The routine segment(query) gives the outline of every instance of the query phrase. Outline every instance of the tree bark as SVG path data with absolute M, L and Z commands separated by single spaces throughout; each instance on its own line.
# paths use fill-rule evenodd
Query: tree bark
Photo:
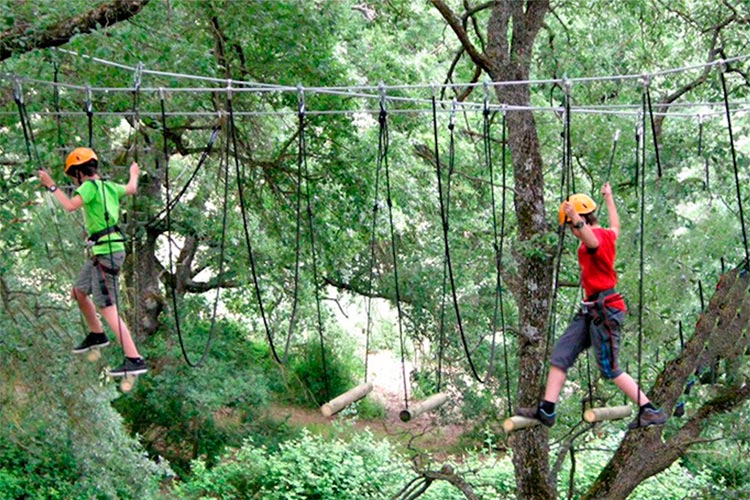
M 537 403 L 544 373 L 545 336 L 548 321 L 547 314 L 551 302 L 552 252 L 542 241 L 549 228 L 545 211 L 543 165 L 535 121 L 531 111 L 507 111 L 508 146 L 511 153 L 515 185 L 514 202 L 519 231 L 518 239 L 513 249 L 518 262 L 518 277 L 511 289 L 519 307 L 519 334 L 518 339 L 519 379 L 517 397 L 519 404 L 526 406 Z M 458 17 L 452 13 L 442 0 L 431 0 L 456 34 L 466 52 L 477 66 L 488 72 L 493 81 L 499 82 L 528 80 L 534 41 L 549 7 L 549 1 L 517 1 L 497 2 L 493 4 L 488 26 L 487 49 L 481 54 L 471 43 Z M 548 483 L 549 473 L 547 430 L 542 425 L 512 436 L 513 455 L 519 499 L 550 499 L 556 497 L 554 486 Z M 525 106 L 530 105 L 530 89 L 528 83 L 494 87 L 497 97 L 503 104 Z
M 14 55 L 44 48 L 57 47 L 65 44 L 76 35 L 89 33 L 101 29 L 105 29 L 117 23 L 131 18 L 137 14 L 148 4 L 150 0 L 114 0 L 108 3 L 103 4 L 81 15 L 68 18 L 42 30 L 28 32 L 28 26 L 24 24 L 17 25 L 0 36 L 0 61 L 10 58 Z
M 724 385 L 713 398 L 702 405 L 690 419 L 671 437 L 663 441 L 662 427 L 630 430 L 613 457 L 582 499 L 625 499 L 644 480 L 663 471 L 686 452 L 688 448 L 701 440 L 701 434 L 711 418 L 718 414 L 734 411 L 750 398 L 750 387 L 746 382 L 739 385 Z M 722 276 L 715 293 L 696 327 L 696 331 L 678 357 L 668 363 L 665 369 L 661 372 L 649 394 L 649 398 L 662 404 L 664 411 L 670 413 L 681 394 L 687 380 L 698 366 L 720 359 L 731 359 L 744 351 L 750 343 L 747 333 L 750 323 L 750 273 L 738 268 Z

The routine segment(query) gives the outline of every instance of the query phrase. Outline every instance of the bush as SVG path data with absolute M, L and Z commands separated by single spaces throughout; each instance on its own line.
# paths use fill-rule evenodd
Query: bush
M 379 499 L 391 497 L 409 477 L 409 466 L 405 459 L 397 454 L 387 441 L 376 441 L 369 432 L 355 434 L 349 441 L 338 438 L 327 440 L 304 431 L 299 438 L 282 444 L 275 453 L 264 447 L 256 447 L 249 442 L 214 468 L 209 470 L 204 461 L 196 461 L 193 465 L 193 476 L 186 482 L 177 486 L 175 492 L 179 498 L 190 499 L 213 498 L 227 499 L 246 498 L 262 498 L 266 500 L 294 500 Z

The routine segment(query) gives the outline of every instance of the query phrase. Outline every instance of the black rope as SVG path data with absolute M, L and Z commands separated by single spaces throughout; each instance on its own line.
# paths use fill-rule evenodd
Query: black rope
M 317 322 L 320 346 L 322 367 L 323 369 L 326 400 L 330 399 L 330 391 L 325 349 L 323 321 L 322 319 L 320 289 L 319 285 L 317 265 L 317 258 L 314 233 L 314 223 L 308 170 L 306 148 L 305 123 L 304 101 L 300 94 L 300 100 L 298 116 L 299 118 L 299 141 L 298 156 L 299 174 L 305 178 L 307 216 L 308 220 L 313 274 L 313 286 L 315 291 Z M 287 340 L 291 339 L 291 328 Z M 298 183 L 301 186 L 301 177 Z
M 552 341 L 555 335 L 557 315 L 557 301 L 562 257 L 566 232 L 564 223 L 558 226 L 558 243 L 553 262 L 554 267 L 550 305 L 547 318 L 547 330 L 543 360 L 548 358 Z M 571 193 L 571 180 L 573 176 L 572 165 L 568 160 L 570 153 L 569 147 L 573 144 L 568 139 L 570 122 L 569 118 L 570 112 L 569 93 L 566 88 L 564 107 L 563 127 L 562 142 L 562 154 L 561 161 L 562 169 L 560 188 L 560 202 L 568 199 Z M 538 394 L 538 400 L 542 400 L 545 388 L 545 380 L 549 367 L 545 364 L 539 385 Z
M 218 269 L 216 294 L 213 306 L 211 321 L 206 343 L 198 361 L 193 362 L 187 352 L 181 327 L 177 295 L 177 274 L 173 267 L 172 241 L 171 234 L 172 218 L 171 214 L 172 210 L 169 170 L 169 154 L 167 134 L 167 125 L 164 98 L 162 94 L 160 101 L 163 138 L 164 172 L 166 196 L 166 226 L 169 266 L 169 270 L 175 277 L 171 290 L 171 296 L 176 329 L 183 358 L 190 367 L 196 368 L 201 366 L 209 353 L 215 328 L 218 306 L 221 290 L 221 285 L 224 273 L 228 203 L 229 170 L 230 140 L 226 140 L 225 154 L 223 158 L 224 168 L 224 182 L 221 237 Z M 231 110 L 231 99 L 228 99 L 228 106 Z M 232 128 L 231 122 L 228 128 Z
M 654 145 L 654 150 L 658 171 L 658 178 L 661 178 L 662 174 L 662 168 L 660 160 L 659 148 L 658 143 L 658 138 L 656 132 L 655 121 L 651 101 L 649 86 L 648 82 L 645 82 L 645 91 L 648 107 L 648 111 L 650 120 L 650 124 L 652 133 L 652 138 Z M 645 130 L 645 123 L 644 128 Z
M 59 65 L 56 59 L 53 62 L 53 69 L 54 73 L 53 80 L 55 84 L 53 90 L 53 100 L 55 111 L 55 117 L 57 137 L 57 143 L 59 147 L 63 148 L 61 116 L 60 97 L 60 90 L 58 85 L 59 79 Z
M 243 224 L 243 229 L 256 298 L 266 335 L 273 358 L 278 364 L 284 364 L 288 356 L 294 317 L 290 322 L 289 332 L 285 342 L 285 347 L 282 357 L 278 355 L 273 335 L 265 309 L 259 279 L 259 274 L 250 236 L 250 232 L 247 216 L 247 205 L 245 201 L 243 180 L 244 174 L 241 168 L 236 140 L 236 135 L 234 123 L 234 115 L 230 97 L 228 104 L 230 128 L 232 132 L 231 138 L 234 145 L 234 157 L 238 191 Z M 299 255 L 300 237 L 297 229 L 296 254 Z M 297 303 L 297 279 L 295 278 L 294 294 L 293 301 Z M 297 225 L 299 229 L 300 223 L 300 211 L 298 202 L 297 217 Z M 295 277 L 298 276 L 299 258 L 297 258 L 295 265 Z M 298 174 L 298 184 L 300 178 Z M 298 194 L 300 189 L 298 185 Z
M 722 70 L 720 76 L 722 87 L 725 111 L 727 121 L 730 146 L 732 156 L 736 193 L 739 211 L 741 229 L 742 229 L 743 242 L 745 253 L 745 269 L 749 271 L 750 253 L 748 243 L 748 239 L 745 225 L 739 176 L 739 172 L 731 119 L 731 115 L 729 107 L 728 94 L 724 73 Z
M 221 125 L 217 123 L 213 128 L 212 133 L 206 146 L 202 152 L 200 157 L 196 165 L 188 179 L 179 192 L 171 199 L 171 203 L 164 208 L 152 217 L 146 222 L 145 226 L 153 226 L 167 210 L 174 210 L 182 196 L 186 193 L 194 179 L 206 160 L 212 152 L 214 144 L 221 130 Z
M 646 86 L 645 91 L 642 96 L 642 120 L 643 142 L 641 150 L 640 166 L 636 163 L 636 172 L 640 169 L 640 186 L 639 229 L 639 296 L 638 319 L 638 331 L 637 368 L 638 388 L 637 404 L 640 409 L 641 403 L 642 370 L 643 317 L 644 305 L 644 267 L 645 258 L 644 254 L 645 228 L 645 176 L 646 155 L 645 138 L 646 100 L 648 96 L 648 87 Z M 636 422 L 640 423 L 639 418 Z
M 372 330 L 372 313 L 373 285 L 375 270 L 376 233 L 378 212 L 380 208 L 379 199 L 379 186 L 383 155 L 383 143 L 381 134 L 378 145 L 378 150 L 376 160 L 375 183 L 374 190 L 371 228 L 371 232 L 368 280 L 368 294 L 366 304 L 366 326 L 365 330 L 366 338 L 365 365 L 364 381 L 367 382 L 368 378 L 368 364 L 370 339 Z M 383 109 L 380 114 L 384 113 Z
M 605 179 L 608 182 L 610 178 L 613 167 L 614 160 L 618 142 L 620 135 L 620 130 L 618 129 L 615 133 L 614 137 L 611 151 L 607 170 Z
M 502 143 L 501 156 L 501 177 L 502 189 L 501 210 L 500 247 L 498 253 L 498 262 L 497 283 L 499 293 L 500 311 L 500 319 L 501 329 L 503 333 L 503 352 L 506 388 L 506 399 L 508 407 L 508 416 L 513 415 L 510 381 L 507 335 L 505 320 L 502 281 L 501 264 L 503 261 L 503 245 L 505 233 L 506 211 L 507 185 L 507 160 L 506 156 L 507 150 L 507 125 L 505 111 L 502 115 L 501 138 Z
M 90 87 L 86 86 L 86 94 L 85 109 L 87 117 L 88 141 L 89 148 L 93 148 L 93 106 L 91 98 L 91 92 Z
M 16 79 L 14 87 L 14 98 L 19 114 L 19 116 L 24 136 L 27 153 L 30 162 L 35 162 L 37 166 L 42 164 L 37 150 L 32 127 L 24 101 L 20 84 Z
M 451 256 L 448 230 L 449 224 L 447 216 L 448 208 L 445 204 L 443 192 L 441 168 L 438 161 L 437 166 L 438 189 L 440 202 L 440 208 L 443 230 L 443 238 L 445 250 L 445 261 L 447 268 L 456 319 L 464 351 L 468 361 L 473 377 L 480 383 L 486 383 L 493 372 L 494 364 L 498 315 L 498 303 L 501 299 L 500 270 L 501 246 L 498 242 L 497 222 L 496 217 L 494 187 L 494 175 L 491 158 L 490 137 L 490 114 L 488 106 L 485 106 L 484 120 L 483 124 L 485 161 L 489 171 L 493 218 L 495 259 L 496 281 L 494 300 L 494 308 L 492 328 L 492 336 L 489 365 L 485 376 L 480 376 L 472 357 L 462 319 L 456 288 Z M 436 144 L 437 142 L 437 122 L 435 101 L 433 96 L 433 120 Z
M 448 128 L 450 132 L 449 139 L 449 151 L 447 185 L 444 201 L 442 190 L 442 167 L 440 161 L 438 139 L 435 96 L 432 100 L 433 118 L 433 127 L 436 171 L 438 178 L 438 192 L 440 199 L 441 219 L 445 231 L 448 230 L 449 217 L 451 177 L 455 166 L 455 100 L 451 111 Z M 445 329 L 446 301 L 448 290 L 448 257 L 444 251 L 443 262 L 443 273 L 440 312 L 438 354 L 437 383 L 437 392 L 441 392 L 445 342 Z
M 574 497 L 575 493 L 575 481 L 576 465 L 575 450 L 572 445 L 569 449 L 571 464 L 569 474 L 568 494 L 567 498 L 570 499 Z
M 391 244 L 391 256 L 393 260 L 395 292 L 395 298 L 397 310 L 400 346 L 405 409 L 408 409 L 408 389 L 406 369 L 405 346 L 403 327 L 403 314 L 401 306 L 401 300 L 399 280 L 395 228 L 393 217 L 390 177 L 390 172 L 388 162 L 388 157 L 389 139 L 387 113 L 385 106 L 385 97 L 381 99 L 381 109 L 379 117 L 380 130 L 379 143 L 379 150 L 382 154 L 382 164 L 384 168 L 386 193 Z

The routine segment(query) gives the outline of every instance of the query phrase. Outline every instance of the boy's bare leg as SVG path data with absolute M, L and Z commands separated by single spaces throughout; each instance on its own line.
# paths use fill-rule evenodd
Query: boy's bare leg
M 115 334 L 123 349 L 125 356 L 131 358 L 139 358 L 140 356 L 131 335 L 130 331 L 124 321 L 120 318 L 117 307 L 113 305 L 107 307 L 101 308 L 100 312 L 109 326 Z
M 558 401 L 559 395 L 566 380 L 567 376 L 566 372 L 560 368 L 555 366 L 551 366 L 549 372 L 546 386 L 544 399 L 552 403 L 556 403 Z
M 103 326 L 99 318 L 96 313 L 96 309 L 94 304 L 90 297 L 80 290 L 74 288 L 72 294 L 76 300 L 81 311 L 88 325 L 90 332 L 99 333 L 103 333 Z
M 642 406 L 650 402 L 650 401 L 640 389 L 638 385 L 630 375 L 624 372 L 613 380 L 617 387 L 625 393 L 633 402 Z

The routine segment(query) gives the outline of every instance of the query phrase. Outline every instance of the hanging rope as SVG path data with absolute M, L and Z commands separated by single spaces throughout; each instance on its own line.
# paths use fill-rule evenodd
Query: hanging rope
M 450 180 L 454 171 L 455 161 L 455 113 L 456 107 L 454 98 L 451 108 L 448 127 L 450 132 L 449 139 L 449 155 L 448 164 L 447 185 L 444 200 L 441 193 L 442 177 L 441 171 L 442 167 L 440 163 L 438 141 L 435 98 L 433 96 L 433 125 L 435 149 L 436 166 L 438 178 L 438 190 L 440 197 L 441 221 L 445 221 L 446 225 L 449 220 L 449 216 L 451 185 Z M 448 259 L 444 251 L 443 266 L 442 291 L 441 297 L 439 331 L 438 354 L 437 385 L 437 392 L 440 392 L 442 387 L 442 378 L 445 342 L 445 329 L 446 299 L 448 292 Z M 448 230 L 447 226 L 444 230 Z
M 662 175 L 662 170 L 659 151 L 658 138 L 656 131 L 654 115 L 651 102 L 650 91 L 650 83 L 647 76 L 644 80 L 645 91 L 647 102 L 653 143 L 654 143 L 654 150 L 658 173 L 657 179 L 660 179 Z M 645 123 L 644 128 L 645 130 Z
M 572 162 L 568 161 L 571 155 L 570 148 L 573 142 L 568 140 L 570 121 L 570 84 L 566 81 L 563 87 L 565 92 L 564 99 L 563 134 L 561 165 L 562 169 L 560 188 L 560 202 L 567 200 L 572 192 L 574 182 L 573 177 Z M 558 226 L 558 243 L 553 262 L 554 267 L 550 305 L 547 318 L 547 332 L 543 359 L 548 359 L 553 339 L 555 335 L 557 314 L 557 300 L 559 285 L 559 279 L 566 232 L 564 224 Z M 545 388 L 545 379 L 549 369 L 545 363 L 538 390 L 538 400 L 541 401 Z
M 162 210 L 152 217 L 146 222 L 145 226 L 153 226 L 167 210 L 174 210 L 181 198 L 187 191 L 208 157 L 212 153 L 214 144 L 221 130 L 221 124 L 217 123 L 212 129 L 212 133 L 206 146 L 203 150 L 199 159 L 194 169 L 186 182 L 178 193 L 171 199 L 171 203 L 165 206 Z
M 490 141 L 490 109 L 486 107 L 483 124 L 485 161 L 488 166 L 489 174 L 489 181 L 492 203 L 494 238 L 496 281 L 494 300 L 493 322 L 490 326 L 492 330 L 492 337 L 489 364 L 485 376 L 480 376 L 472 357 L 462 320 L 460 305 L 459 305 L 450 249 L 448 212 L 449 208 L 446 204 L 448 193 L 444 194 L 442 179 L 441 167 L 438 159 L 437 166 L 438 190 L 445 252 L 444 256 L 450 285 L 457 325 L 459 330 L 463 348 L 473 376 L 479 383 L 486 383 L 493 372 L 495 354 L 497 325 L 499 310 L 498 305 L 502 297 L 502 290 L 500 272 L 502 246 L 499 242 L 498 237 L 494 188 L 494 174 L 492 164 Z M 437 152 L 437 123 L 436 112 L 433 112 L 433 127 Z M 433 96 L 433 111 L 435 111 L 435 102 Z M 447 182 L 450 183 L 450 175 Z
M 377 236 L 377 225 L 378 213 L 380 208 L 379 191 L 380 177 L 384 154 L 384 143 L 382 139 L 382 122 L 385 118 L 380 116 L 379 121 L 380 130 L 379 135 L 378 150 L 376 160 L 376 165 L 371 228 L 370 251 L 368 279 L 368 283 L 367 287 L 368 293 L 366 303 L 366 326 L 365 330 L 366 340 L 365 363 L 365 370 L 364 381 L 368 382 L 368 358 L 370 339 L 372 331 L 372 310 L 373 288 L 375 269 L 375 255 Z M 381 109 L 381 115 L 385 113 L 385 109 Z
M 379 117 L 379 150 L 382 154 L 381 161 L 384 168 L 386 195 L 386 202 L 388 210 L 388 216 L 391 244 L 391 256 L 393 261 L 395 292 L 395 298 L 397 310 L 402 372 L 402 379 L 403 383 L 405 408 L 409 409 L 408 400 L 408 386 L 406 368 L 405 342 L 404 337 L 401 303 L 395 230 L 393 215 L 390 176 L 388 161 L 389 138 L 387 114 L 385 103 L 385 94 L 383 90 L 380 101 L 381 111 Z
M 304 175 L 306 192 L 305 191 L 310 243 L 313 273 L 313 285 L 315 292 L 317 321 L 317 325 L 319 337 L 322 367 L 323 369 L 326 400 L 330 400 L 330 391 L 326 360 L 323 323 L 322 319 L 320 290 L 318 278 L 316 246 L 315 248 L 314 223 L 308 169 L 306 147 L 305 122 L 305 104 L 303 90 L 299 91 L 299 108 L 298 112 L 299 124 L 298 171 L 299 178 L 298 186 L 301 186 L 302 178 Z M 291 330 L 287 340 L 291 339 Z M 301 245 L 297 245 L 298 250 Z
M 247 208 L 244 196 L 244 187 L 243 182 L 244 172 L 240 165 L 238 148 L 236 142 L 236 135 L 234 123 L 234 113 L 231 98 L 231 89 L 227 86 L 227 92 L 230 97 L 228 101 L 230 128 L 232 132 L 232 140 L 234 147 L 234 158 L 240 207 L 242 215 L 243 227 L 245 240 L 255 293 L 265 332 L 274 360 L 280 364 L 284 364 L 288 356 L 291 338 L 294 328 L 295 317 L 291 318 L 283 355 L 279 356 L 275 345 L 274 338 L 265 309 L 259 279 L 259 274 L 250 236 L 249 223 L 247 217 Z M 298 281 L 300 261 L 299 255 L 300 240 L 301 206 L 299 201 L 301 194 L 301 166 L 298 165 L 297 186 L 297 207 L 296 222 L 297 220 L 295 259 L 295 278 L 292 310 L 296 311 L 298 296 Z
M 89 148 L 93 148 L 93 107 L 90 87 L 87 84 L 86 89 L 86 94 L 85 109 L 87 117 L 88 141 Z
M 643 333 L 644 289 L 644 277 L 645 257 L 644 253 L 645 229 L 645 181 L 646 149 L 645 145 L 646 123 L 646 109 L 648 94 L 648 82 L 644 80 L 644 91 L 642 95 L 642 104 L 643 108 L 641 128 L 641 156 L 639 160 L 636 164 L 636 178 L 640 178 L 639 193 L 640 197 L 639 216 L 639 285 L 638 330 L 637 369 L 637 376 L 638 388 L 643 387 L 642 382 L 642 355 Z M 640 409 L 641 403 L 641 392 L 639 389 L 637 399 L 637 404 Z
M 160 101 L 162 115 L 163 147 L 165 188 L 166 192 L 166 229 L 169 264 L 169 271 L 175 278 L 171 290 L 171 296 L 177 334 L 183 358 L 190 367 L 194 368 L 201 367 L 209 352 L 215 328 L 219 300 L 224 273 L 226 238 L 228 202 L 230 141 L 227 137 L 226 143 L 225 154 L 220 164 L 223 163 L 224 169 L 223 173 L 224 181 L 222 216 L 222 223 L 216 293 L 207 340 L 198 362 L 193 362 L 188 355 L 183 336 L 180 319 L 177 295 L 178 278 L 177 273 L 173 268 L 172 239 L 171 231 L 172 225 L 172 208 L 169 169 L 169 152 L 167 134 L 167 125 L 164 98 L 162 94 Z M 227 105 L 231 113 L 231 97 L 227 97 Z M 233 124 L 230 119 L 228 126 L 233 135 Z
M 728 98 L 728 93 L 723 69 L 720 73 L 720 77 L 725 108 L 727 123 L 730 146 L 732 156 L 736 193 L 738 205 L 745 255 L 744 265 L 746 270 L 750 270 L 750 254 L 744 217 L 738 167 L 730 112 Z

